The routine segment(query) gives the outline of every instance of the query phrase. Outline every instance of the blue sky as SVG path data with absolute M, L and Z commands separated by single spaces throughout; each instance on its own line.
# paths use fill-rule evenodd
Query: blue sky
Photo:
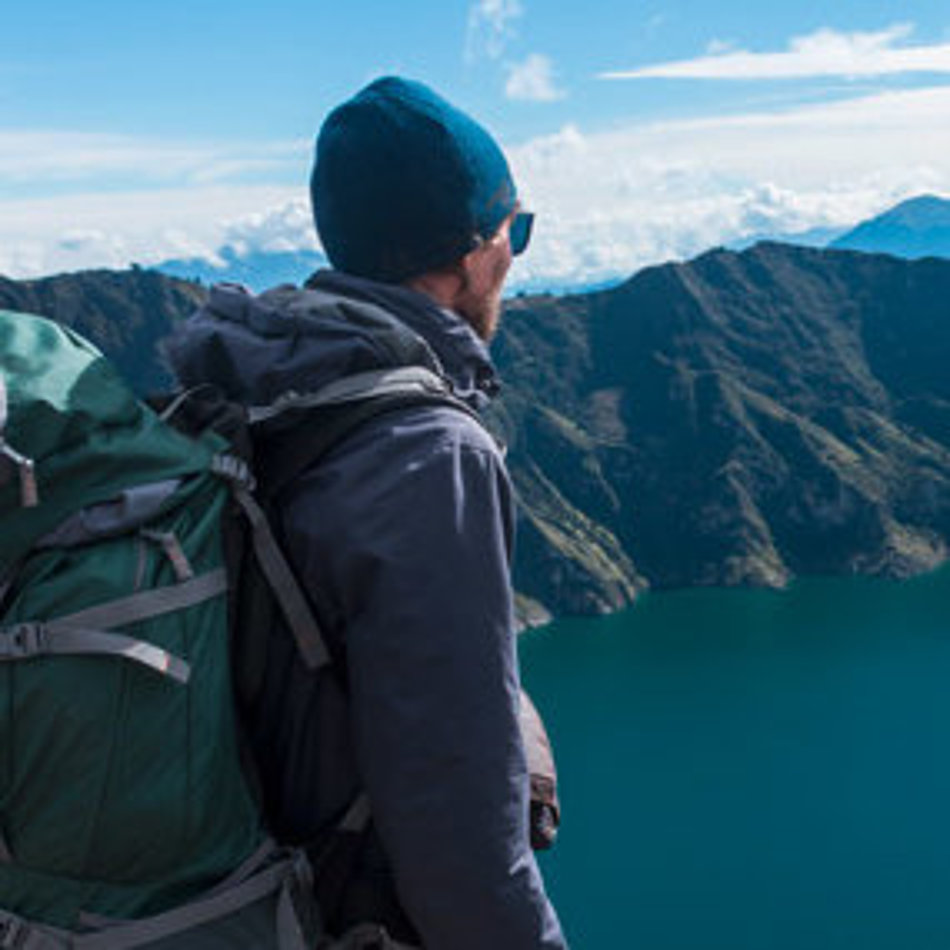
M 26 276 L 79 267 L 152 263 L 171 256 L 212 255 L 220 245 L 282 249 L 313 245 L 305 187 L 313 136 L 327 110 L 377 75 L 396 71 L 426 81 L 484 121 L 503 141 L 527 199 L 539 212 L 538 242 L 519 267 L 521 279 L 567 283 L 628 273 L 649 262 L 693 254 L 713 244 L 755 236 L 846 225 L 919 191 L 950 194 L 950 11 L 935 0 L 754 3 L 749 0 L 571 0 L 400 0 L 343 3 L 170 0 L 158 5 L 100 0 L 36 0 L 4 9 L 6 48 L 0 66 L 0 274 Z

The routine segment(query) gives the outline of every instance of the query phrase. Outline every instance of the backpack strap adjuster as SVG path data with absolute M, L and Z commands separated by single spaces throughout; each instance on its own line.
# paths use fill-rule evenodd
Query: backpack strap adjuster
M 48 651 L 48 636 L 44 625 L 40 623 L 29 622 L 17 624 L 5 630 L 6 636 L 0 640 L 0 654 L 13 659 L 19 659 L 31 657 Z M 0 942 L 0 948 L 5 948 L 4 944 Z M 0 918 L 0 928 L 2 927 L 2 918 Z M 4 932 L 0 929 L 0 935 Z
M 241 459 L 234 455 L 227 453 L 218 453 L 211 458 L 211 471 L 215 474 L 250 491 L 254 491 L 256 487 L 256 480 L 249 466 Z
M 0 456 L 6 457 L 16 468 L 19 474 L 20 484 L 20 496 L 21 507 L 27 508 L 36 507 L 39 502 L 39 495 L 34 461 L 18 452 L 8 443 L 4 439 L 0 433 Z

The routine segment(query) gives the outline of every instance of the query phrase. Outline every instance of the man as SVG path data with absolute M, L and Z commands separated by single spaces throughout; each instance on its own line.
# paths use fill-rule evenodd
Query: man
M 263 698 L 251 712 L 266 801 L 282 838 L 311 842 L 316 855 L 329 816 L 339 814 L 356 786 L 367 791 L 373 828 L 348 869 L 346 889 L 329 912 L 337 931 L 372 920 L 399 942 L 435 950 L 553 950 L 566 946 L 529 846 L 526 758 L 518 724 L 518 680 L 509 571 L 513 517 L 510 485 L 498 446 L 474 418 L 449 405 L 406 407 L 369 420 L 280 492 L 279 520 L 287 550 L 310 594 L 347 676 L 340 689 L 299 669 L 288 637 L 277 638 L 262 664 Z M 281 287 L 255 298 L 236 289 L 217 290 L 170 350 L 184 384 L 211 380 L 245 403 L 266 404 L 287 391 L 312 392 L 354 373 L 402 365 L 423 365 L 436 371 L 473 410 L 482 409 L 498 388 L 486 345 L 499 323 L 502 287 L 513 258 L 527 246 L 531 217 L 521 212 L 507 161 L 486 130 L 421 84 L 390 77 L 373 83 L 329 115 L 318 137 L 311 189 L 317 230 L 334 269 L 315 273 L 304 292 Z M 334 765 L 314 764 L 332 748 Z

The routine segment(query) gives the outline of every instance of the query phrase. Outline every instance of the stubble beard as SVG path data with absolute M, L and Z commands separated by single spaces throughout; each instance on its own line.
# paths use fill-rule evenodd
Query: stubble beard
M 497 330 L 502 310 L 501 289 L 481 297 L 470 296 L 458 304 L 458 312 L 473 329 L 478 337 L 486 343 L 490 342 Z
M 510 259 L 499 258 L 491 277 L 490 289 L 481 293 L 475 292 L 467 275 L 463 274 L 464 286 L 455 310 L 468 322 L 480 339 L 487 343 L 494 337 L 500 321 L 502 309 L 502 292 L 510 265 Z

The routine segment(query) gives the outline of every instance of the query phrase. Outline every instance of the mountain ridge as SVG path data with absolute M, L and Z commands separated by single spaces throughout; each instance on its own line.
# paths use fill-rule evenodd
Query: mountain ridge
M 503 378 L 528 387 L 507 401 L 521 404 L 512 426 L 511 466 L 517 482 L 530 478 L 530 462 L 539 445 L 547 458 L 557 458 L 563 446 L 538 438 L 538 416 L 553 411 L 572 417 L 592 447 L 572 473 L 554 464 L 546 473 L 569 501 L 586 504 L 635 566 L 629 579 L 663 587 L 748 584 L 783 585 L 800 573 L 870 573 L 903 576 L 933 567 L 946 557 L 950 518 L 946 495 L 950 473 L 950 390 L 937 369 L 950 354 L 950 313 L 944 301 L 950 288 L 950 262 L 905 262 L 892 258 L 761 244 L 747 252 L 712 251 L 690 262 L 645 269 L 613 291 L 559 300 L 514 301 L 509 309 L 497 356 Z M 544 373 L 525 364 L 511 338 L 534 339 L 563 327 L 587 326 L 589 333 L 570 366 L 562 360 Z M 915 323 L 916 338 L 900 341 L 900 323 Z M 582 486 L 595 493 L 600 501 L 583 500 Z M 898 319 L 905 306 L 916 319 Z
M 766 242 L 741 252 L 715 249 L 693 260 L 646 268 L 613 288 L 561 296 L 520 296 L 509 299 L 493 352 L 505 387 L 490 420 L 509 447 L 509 466 L 520 504 L 515 573 L 522 611 L 535 616 L 605 612 L 622 608 L 646 588 L 744 584 L 782 586 L 801 574 L 867 573 L 904 578 L 946 560 L 950 543 L 950 379 L 950 261 L 931 258 L 915 261 L 845 250 L 820 250 Z M 23 285 L 0 280 L 0 305 L 56 314 L 97 340 L 140 386 L 165 372 L 154 346 L 207 292 L 196 285 L 141 271 L 71 275 Z
M 140 393 L 156 392 L 172 385 L 172 375 L 162 359 L 159 344 L 171 331 L 174 322 L 194 310 L 204 300 L 205 292 L 194 283 L 173 278 L 134 266 L 126 271 L 90 270 L 19 281 L 0 276 L 0 307 L 54 317 L 94 342 L 122 371 Z

